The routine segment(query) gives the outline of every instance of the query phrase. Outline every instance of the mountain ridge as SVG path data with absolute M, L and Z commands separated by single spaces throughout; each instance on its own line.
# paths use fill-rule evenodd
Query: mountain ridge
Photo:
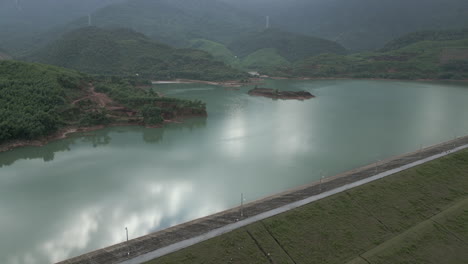
M 169 46 L 152 40 L 142 34 L 129 29 L 104 29 L 96 27 L 86 27 L 69 32 L 54 42 L 30 56 L 23 58 L 24 60 L 44 63 L 78 70 L 87 73 L 95 74 L 132 76 L 139 75 L 146 78 L 155 79 L 172 79 L 179 78 L 203 80 L 223 80 L 244 78 L 245 74 L 227 66 L 223 63 L 215 60 L 211 55 L 203 51 L 188 49 L 176 49 Z

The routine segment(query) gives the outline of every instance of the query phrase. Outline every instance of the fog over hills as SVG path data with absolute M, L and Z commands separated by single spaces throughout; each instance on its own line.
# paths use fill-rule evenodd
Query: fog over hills
M 61 27 L 67 23 L 69 23 L 79 17 L 84 16 L 104 6 L 115 3 L 123 2 L 125 0 L 82 0 L 78 1 L 74 0 L 0 0 L 0 46 L 14 52 L 20 52 L 31 47 L 43 33 L 47 32 L 57 27 Z
M 104 27 L 127 27 L 140 32 L 156 40 L 169 44 L 179 46 L 184 46 L 188 44 L 189 40 L 199 38 L 204 38 L 224 43 L 228 43 L 237 37 L 239 34 L 260 29 L 261 25 L 259 17 L 251 15 L 248 13 L 237 9 L 219 0 L 132 0 L 119 4 L 113 5 L 103 8 L 92 14 L 93 20 L 93 26 Z M 71 23 L 77 27 L 87 25 L 88 21 L 86 17 Z
M 378 49 L 383 47 L 386 43 L 407 33 L 422 30 L 454 29 L 468 27 L 468 1 L 464 0 L 288 0 L 85 0 L 81 1 L 71 0 L 2 0 L 0 4 L 0 46 L 12 53 L 21 53 L 25 50 L 34 48 L 34 44 L 48 41 L 67 31 L 88 25 L 88 14 L 92 14 L 92 25 L 102 27 L 127 27 L 145 34 L 152 38 L 165 43 L 178 46 L 185 46 L 193 39 L 207 39 L 227 45 L 241 35 L 252 32 L 258 32 L 266 27 L 266 16 L 270 17 L 271 27 L 336 41 L 348 49 L 357 51 Z
M 279 27 L 284 29 L 337 41 L 349 49 L 358 50 L 380 49 L 387 42 L 404 34 L 415 31 L 427 29 L 436 29 L 459 28 L 468 26 L 468 1 L 463 0 L 332 0 L 222 0 L 232 5 L 259 16 L 270 16 L 270 22 L 272 26 Z

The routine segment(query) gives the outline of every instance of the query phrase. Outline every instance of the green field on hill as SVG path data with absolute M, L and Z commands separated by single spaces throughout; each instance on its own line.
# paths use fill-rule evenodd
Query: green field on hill
M 305 59 L 289 67 L 284 67 L 268 73 L 272 75 L 280 75 L 294 77 L 307 77 L 320 78 L 325 77 L 402 79 L 468 79 L 468 38 L 452 40 L 414 40 L 410 34 L 407 38 L 403 37 L 400 41 L 394 41 L 390 46 L 400 47 L 396 49 L 389 49 L 385 51 L 366 52 L 348 55 L 327 54 L 323 54 Z M 405 42 L 408 45 L 401 47 Z
M 380 180 L 327 198 L 248 226 L 147 263 L 152 264 L 187 263 L 352 263 L 464 263 L 468 258 L 467 242 L 468 238 L 468 151 L 461 152 L 439 159 Z

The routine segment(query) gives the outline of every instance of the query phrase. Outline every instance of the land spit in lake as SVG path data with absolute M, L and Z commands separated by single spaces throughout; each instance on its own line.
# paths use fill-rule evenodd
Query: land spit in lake
M 276 89 L 264 88 L 254 88 L 248 92 L 249 95 L 254 96 L 260 96 L 274 99 L 293 100 L 305 100 L 313 98 L 315 98 L 316 97 L 309 92 L 305 91 L 280 91 Z
M 243 192 L 246 203 L 331 176 L 394 156 L 446 141 L 468 133 L 468 87 L 463 84 L 389 81 L 345 80 L 297 81 L 293 80 L 265 80 L 263 87 L 293 91 L 304 90 L 316 95 L 317 99 L 304 101 L 286 100 L 272 101 L 246 94 L 254 87 L 240 87 L 238 91 L 205 84 L 159 84 L 152 87 L 155 93 L 182 100 L 206 102 L 207 117 L 186 118 L 183 123 L 169 123 L 160 128 L 147 128 L 138 126 L 112 127 L 101 130 L 71 135 L 66 139 L 54 141 L 42 147 L 24 147 L 0 154 L 0 237 L 13 238 L 0 246 L 0 264 L 28 263 L 31 258 L 38 264 L 55 263 L 100 248 L 126 241 L 126 226 L 131 239 L 237 206 Z

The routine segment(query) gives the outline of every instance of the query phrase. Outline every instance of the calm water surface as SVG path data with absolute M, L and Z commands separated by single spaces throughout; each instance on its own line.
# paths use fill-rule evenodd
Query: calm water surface
M 250 201 L 318 180 L 322 174 L 329 176 L 399 154 L 468 134 L 468 87 L 461 84 L 371 81 L 338 81 L 268 81 L 267 87 L 283 89 L 303 89 L 315 94 L 317 98 L 307 101 L 279 101 L 246 95 L 249 88 L 233 89 L 202 85 L 157 85 L 154 89 L 168 96 L 204 100 L 207 104 L 209 117 L 191 119 L 182 124 L 172 124 L 162 129 L 148 129 L 136 127 L 111 128 L 57 141 L 40 148 L 28 147 L 0 154 L 0 263 L 12 264 L 57 262 L 95 249 L 124 241 L 126 226 L 132 238 L 239 205 L 241 192 Z

